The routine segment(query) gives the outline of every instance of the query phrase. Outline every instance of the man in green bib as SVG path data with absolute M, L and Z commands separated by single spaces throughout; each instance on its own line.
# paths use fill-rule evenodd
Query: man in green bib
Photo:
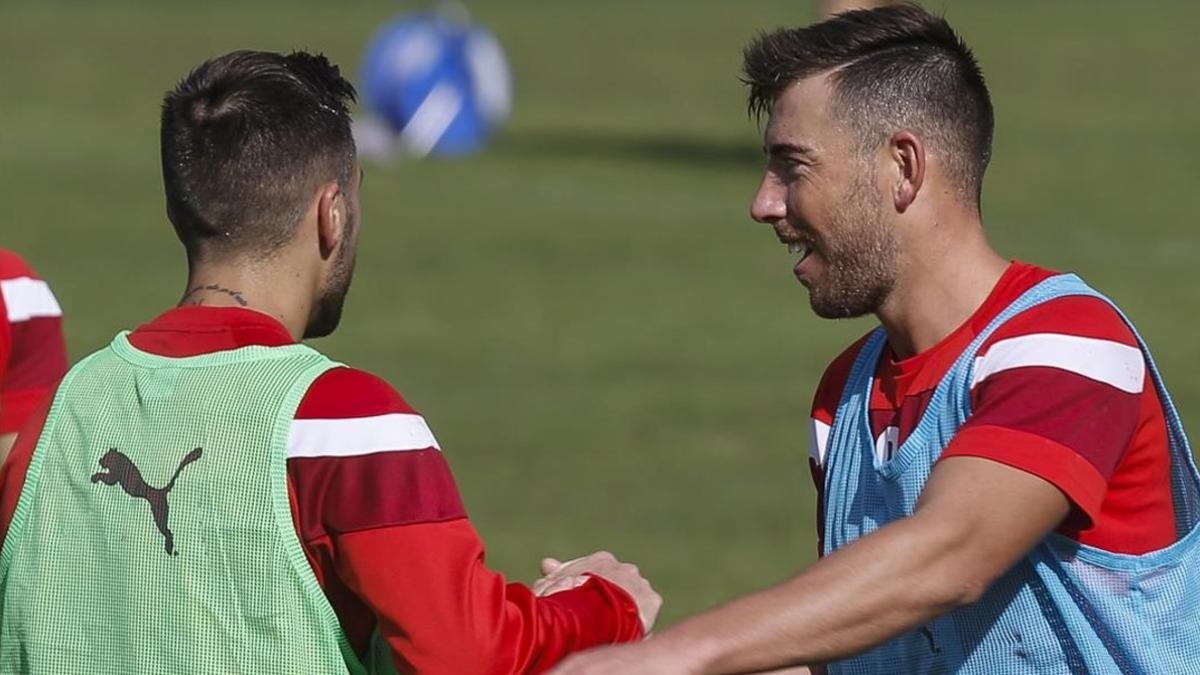
M 337 326 L 354 267 L 361 179 L 347 109 L 355 90 L 323 56 L 242 51 L 207 61 L 187 76 L 164 100 L 161 143 L 168 216 L 187 252 L 189 280 L 181 303 L 78 363 L 24 430 L 0 476 L 0 673 L 357 673 L 390 671 L 457 674 L 541 672 L 576 650 L 641 638 L 652 624 L 661 601 L 635 568 L 602 553 L 591 556 L 590 576 L 533 588 L 511 583 L 484 565 L 483 545 L 468 518 L 438 443 L 426 422 L 391 386 L 376 376 L 331 361 L 298 340 L 329 335 Z

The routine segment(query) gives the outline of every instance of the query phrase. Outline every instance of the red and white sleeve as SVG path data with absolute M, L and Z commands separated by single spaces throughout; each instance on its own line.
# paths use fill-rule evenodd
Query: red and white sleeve
M 1062 490 L 1089 521 L 1098 516 L 1108 483 L 1138 427 L 1147 375 L 1144 357 L 1132 332 L 1112 308 L 1096 298 L 1069 297 L 1047 303 L 1015 317 L 985 344 L 976 358 L 971 392 L 973 413 L 941 456 L 982 456 L 1039 476 Z
M 525 585 L 509 583 L 485 564 L 483 543 L 468 519 L 451 470 L 425 420 L 387 382 L 361 371 L 338 367 L 316 380 L 298 411 L 289 442 L 289 476 L 296 505 L 298 527 L 313 566 L 353 645 L 364 650 L 373 628 L 377 625 L 402 672 L 459 673 L 475 672 L 506 673 L 540 672 L 572 651 L 603 643 L 640 638 L 642 628 L 635 603 L 622 590 L 600 579 L 545 598 L 536 598 Z
M 21 429 L 42 398 L 48 395 L 67 370 L 67 357 L 63 326 L 62 311 L 48 284 L 37 276 L 22 259 L 9 252 L 0 252 L 0 311 L 3 319 L 0 323 L 0 392 L 0 435 L 14 433 Z

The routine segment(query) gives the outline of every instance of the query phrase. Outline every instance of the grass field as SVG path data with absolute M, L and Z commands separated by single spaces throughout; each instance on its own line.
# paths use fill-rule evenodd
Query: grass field
M 737 73 L 741 45 L 759 29 L 809 21 L 809 4 L 792 0 L 583 1 L 478 0 L 471 9 L 506 42 L 516 73 L 516 116 L 493 150 L 475 160 L 367 167 L 363 250 L 342 330 L 318 345 L 334 357 L 384 375 L 426 414 L 446 451 L 495 565 L 518 578 L 531 578 L 541 555 L 572 556 L 602 546 L 639 562 L 666 597 L 666 621 L 783 577 L 813 557 L 813 499 L 806 463 L 808 399 L 826 362 L 869 324 L 817 320 L 791 274 L 792 258 L 746 212 L 759 177 L 758 130 L 745 114 Z M 1006 255 L 1079 272 L 1122 303 L 1152 344 L 1192 429 L 1200 423 L 1200 368 L 1197 364 L 1200 238 L 1195 225 L 1200 158 L 1197 6 L 1191 3 L 1062 0 L 1052 3 L 947 0 L 939 4 L 974 47 L 990 80 L 998 116 L 995 158 L 985 194 L 985 215 L 997 244 Z M 75 359 L 175 302 L 182 289 L 183 258 L 164 218 L 157 152 L 158 105 L 162 93 L 202 58 L 239 47 L 321 49 L 352 71 L 372 30 L 409 3 L 62 2 L 5 0 L 0 8 L 0 202 L 6 206 L 0 244 L 24 252 L 52 282 L 68 314 L 68 334 Z

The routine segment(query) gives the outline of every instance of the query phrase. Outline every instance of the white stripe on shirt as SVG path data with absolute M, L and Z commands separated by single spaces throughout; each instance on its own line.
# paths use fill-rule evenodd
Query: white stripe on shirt
M 1133 394 L 1142 393 L 1145 376 L 1145 362 L 1140 349 L 1109 340 L 1051 333 L 1040 333 L 1011 338 L 995 342 L 982 357 L 976 357 L 972 387 L 999 372 L 1024 367 L 1051 367 L 1074 373 Z
M 8 321 L 14 323 L 27 321 L 34 318 L 57 317 L 62 315 L 61 308 L 46 282 L 28 277 L 19 277 L 0 281 L 0 289 L 7 309 Z
M 334 419 L 297 419 L 292 422 L 288 446 L 289 458 L 300 457 L 340 457 L 355 456 L 387 451 L 411 451 L 431 448 L 440 449 L 436 440 L 422 416 L 415 414 L 392 413 L 376 416 Z
M 824 465 L 830 432 L 831 426 L 814 418 L 811 419 L 810 434 L 810 457 L 820 466 Z

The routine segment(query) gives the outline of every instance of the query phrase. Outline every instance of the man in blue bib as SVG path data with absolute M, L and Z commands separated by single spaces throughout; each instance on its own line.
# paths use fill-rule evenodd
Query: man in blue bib
M 767 33 L 747 48 L 744 61 L 752 111 L 768 117 L 764 138 L 768 164 L 751 212 L 800 258 L 794 270 L 818 316 L 833 318 L 876 315 L 881 325 L 832 362 L 818 389 L 812 413 L 812 466 L 821 497 L 821 560 L 781 585 L 747 596 L 680 624 L 637 646 L 597 650 L 567 662 L 557 673 L 750 673 L 791 668 L 794 673 L 1152 674 L 1200 673 L 1200 483 L 1177 412 L 1143 341 L 1118 308 L 1078 278 L 999 256 L 987 241 L 978 202 L 990 154 L 994 115 L 983 76 L 972 54 L 946 22 L 913 5 L 847 13 L 808 28 Z

